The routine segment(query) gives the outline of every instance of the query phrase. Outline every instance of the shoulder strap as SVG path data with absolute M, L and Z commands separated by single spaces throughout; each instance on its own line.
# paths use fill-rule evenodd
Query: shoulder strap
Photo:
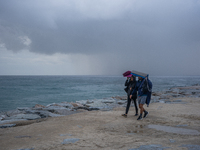
M 139 89 L 143 87 L 142 86 L 144 83 L 145 79 L 144 78 L 140 84 Z

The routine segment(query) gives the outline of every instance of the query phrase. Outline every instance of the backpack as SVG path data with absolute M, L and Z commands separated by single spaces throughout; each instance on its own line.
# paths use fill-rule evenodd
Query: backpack
M 152 91 L 152 83 L 148 78 L 146 81 L 146 78 L 142 86 L 142 90 L 144 94 L 145 94 Z
M 149 93 L 148 84 L 146 80 L 145 80 L 142 86 L 142 90 L 143 94 L 146 94 L 148 91 Z

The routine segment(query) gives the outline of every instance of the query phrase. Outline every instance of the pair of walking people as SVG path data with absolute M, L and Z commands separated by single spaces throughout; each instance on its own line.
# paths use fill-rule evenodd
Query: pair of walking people
M 142 118 L 146 118 L 149 113 L 143 107 L 146 102 L 148 93 L 149 93 L 149 85 L 151 86 L 150 88 L 152 88 L 152 84 L 148 78 L 146 77 L 147 78 L 138 77 L 138 81 L 137 82 L 135 76 L 131 75 L 129 75 L 126 80 L 125 85 L 126 86 L 125 90 L 127 93 L 127 104 L 125 114 L 122 114 L 122 116 L 127 117 L 128 112 L 130 107 L 131 101 L 133 100 L 135 108 L 136 113 L 135 116 L 139 115 L 138 114 L 138 109 L 136 99 L 138 99 L 138 102 L 140 110 L 140 114 L 137 120 L 142 120 Z M 143 114 L 144 112 L 144 116 L 142 116 Z

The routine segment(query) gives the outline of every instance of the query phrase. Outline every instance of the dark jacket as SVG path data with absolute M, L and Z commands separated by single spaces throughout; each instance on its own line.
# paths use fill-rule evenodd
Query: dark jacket
M 134 93 L 138 91 L 138 96 L 147 96 L 147 102 L 146 100 L 147 105 L 149 105 L 151 98 L 152 83 L 149 79 L 145 79 L 145 77 L 141 82 L 139 79 L 139 82 L 138 80 L 134 89 L 131 94 L 131 95 L 136 94 Z M 148 88 L 148 90 L 146 91 L 144 91 L 144 86 L 147 86 Z
M 134 81 L 128 80 L 126 80 L 125 83 L 125 85 L 127 89 L 127 95 L 130 96 L 132 92 L 135 88 L 136 83 L 135 79 Z M 137 98 L 137 91 L 132 94 L 133 98 Z

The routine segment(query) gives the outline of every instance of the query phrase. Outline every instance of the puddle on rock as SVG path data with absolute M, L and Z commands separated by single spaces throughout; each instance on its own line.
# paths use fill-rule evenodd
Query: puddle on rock
M 190 129 L 181 128 L 168 126 L 155 125 L 151 124 L 153 125 L 148 125 L 148 128 L 156 129 L 157 130 L 166 132 L 171 133 L 173 133 L 185 135 L 200 135 L 200 132 L 196 130 Z
M 143 145 L 138 148 L 128 149 L 131 150 L 162 150 L 170 148 L 171 147 L 164 147 L 161 145 Z
M 200 150 L 200 145 L 183 145 L 179 147 L 186 147 L 190 150 Z

